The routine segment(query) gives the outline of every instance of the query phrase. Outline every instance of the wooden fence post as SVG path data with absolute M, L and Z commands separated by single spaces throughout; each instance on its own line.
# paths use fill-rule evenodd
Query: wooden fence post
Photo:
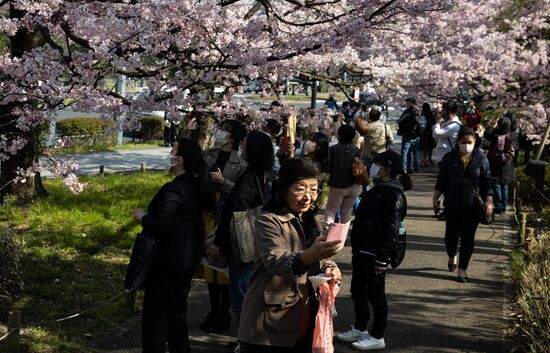
M 512 197 L 513 197 L 512 199 L 514 210 L 518 209 L 517 208 L 517 200 L 519 199 L 518 196 L 519 191 L 520 183 L 521 182 L 517 181 L 516 182 L 514 185 Z
M 21 323 L 21 311 L 9 311 L 8 316 L 8 331 L 15 330 L 11 332 L 7 338 L 6 353 L 19 353 L 19 342 Z
M 132 316 L 135 312 L 136 300 L 136 291 L 132 291 L 127 294 L 127 307 L 128 315 Z
M 522 242 L 524 242 L 526 238 L 526 231 L 527 217 L 527 213 L 522 211 L 521 216 L 520 233 Z
M 528 255 L 530 253 L 531 243 L 533 240 L 534 239 L 535 229 L 531 227 L 527 227 L 529 228 L 526 228 L 526 234 L 525 239 L 524 248 L 527 252 Z

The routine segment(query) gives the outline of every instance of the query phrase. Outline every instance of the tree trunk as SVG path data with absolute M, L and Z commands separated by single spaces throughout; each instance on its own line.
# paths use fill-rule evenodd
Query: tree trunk
M 40 153 L 39 135 L 40 127 L 35 127 L 30 132 L 25 132 L 18 129 L 13 121 L 16 117 L 12 112 L 21 103 L 13 102 L 6 105 L 0 105 L 0 123 L 3 127 L 2 134 L 6 136 L 9 141 L 18 137 L 26 139 L 28 143 L 14 155 L 7 160 L 1 162 L 0 169 L 0 203 L 3 203 L 6 195 L 10 193 L 14 195 L 18 203 L 27 203 L 39 196 L 44 196 L 48 194 L 44 188 L 39 172 L 33 178 L 27 178 L 24 183 L 12 183 L 13 179 L 17 176 L 16 172 L 19 168 L 26 170 L 32 167 L 35 162 L 38 162 L 38 157 Z M 38 32 L 32 33 L 25 28 L 20 28 L 14 36 L 10 37 L 10 52 L 13 57 L 22 57 L 26 51 L 44 44 Z M 10 2 L 10 19 L 21 19 L 25 16 L 25 12 L 15 8 L 13 2 Z M 26 102 L 26 104 L 32 104 L 32 102 Z

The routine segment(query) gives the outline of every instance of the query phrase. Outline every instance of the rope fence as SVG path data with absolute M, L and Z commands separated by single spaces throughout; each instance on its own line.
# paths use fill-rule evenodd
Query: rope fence
M 50 320 L 46 320 L 34 323 L 30 323 L 24 326 L 21 325 L 21 311 L 10 311 L 8 317 L 8 329 L 6 333 L 0 337 L 0 342 L 6 341 L 6 353 L 19 353 L 19 339 L 21 331 L 26 328 L 40 326 L 62 322 L 80 317 L 83 315 L 108 306 L 116 302 L 116 300 L 125 295 L 126 295 L 127 308 L 129 316 L 135 314 L 136 298 L 136 291 L 129 292 L 127 291 L 123 291 L 98 304 L 79 312 L 56 319 Z M 190 291 L 196 288 L 201 283 L 193 280 Z
M 113 304 L 117 299 L 124 295 L 128 295 L 129 301 L 132 300 L 132 309 L 135 308 L 135 292 L 128 293 L 125 291 L 115 295 L 112 297 L 98 304 L 77 313 L 52 320 L 46 320 L 35 323 L 31 323 L 24 326 L 21 325 L 21 311 L 10 311 L 8 317 L 8 331 L 0 337 L 0 342 L 6 340 L 6 353 L 19 353 L 19 339 L 21 331 L 22 330 L 28 327 L 48 325 L 49 324 L 58 323 L 76 318 L 82 316 L 82 315 L 99 309 Z M 128 304 L 129 308 L 130 304 Z

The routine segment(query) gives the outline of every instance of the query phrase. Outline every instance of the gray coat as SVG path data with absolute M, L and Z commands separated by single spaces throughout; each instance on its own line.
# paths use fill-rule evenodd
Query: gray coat
M 238 155 L 237 151 L 233 150 L 227 163 L 222 172 L 223 175 L 226 180 L 222 187 L 222 189 L 225 194 L 229 194 L 234 186 L 239 177 L 243 174 L 248 164 Z M 215 163 L 219 153 L 219 149 L 211 149 L 206 151 L 204 157 L 206 164 L 210 167 Z

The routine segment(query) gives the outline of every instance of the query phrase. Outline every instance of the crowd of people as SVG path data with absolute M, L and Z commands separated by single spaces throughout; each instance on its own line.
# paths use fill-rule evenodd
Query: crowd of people
M 407 211 L 406 191 L 413 187 L 411 176 L 422 167 L 433 166 L 439 169 L 433 200 L 433 212 L 446 222 L 445 240 L 449 272 L 457 271 L 457 281 L 468 282 L 467 268 L 474 249 L 475 234 L 479 223 L 497 213 L 505 212 L 508 198 L 508 185 L 513 179 L 513 165 L 518 147 L 513 135 L 514 123 L 509 117 L 501 117 L 486 127 L 473 101 L 468 104 L 461 120 L 458 116 L 459 108 L 455 102 L 444 103 L 439 111 L 424 103 L 418 112 L 415 98 L 406 99 L 406 108 L 397 123 L 397 134 L 402 137 L 401 154 L 390 149 L 394 139 L 392 127 L 382 119 L 380 109 L 343 103 L 341 108 L 331 96 L 328 108 L 338 110 L 330 129 L 320 129 L 316 126 L 300 129 L 292 136 L 287 119 L 268 119 L 261 129 L 248 131 L 242 121 L 230 119 L 221 121 L 213 130 L 213 145 L 203 153 L 196 137 L 180 134 L 169 155 L 169 169 L 176 177 L 160 189 L 146 210 L 136 209 L 133 213 L 146 232 L 159 239 L 159 250 L 145 292 L 142 325 L 143 353 L 164 352 L 167 344 L 171 352 L 189 352 L 191 348 L 187 332 L 187 298 L 202 257 L 227 265 L 228 271 L 219 271 L 218 266 L 206 266 L 200 271 L 208 286 L 210 310 L 200 327 L 207 332 L 220 333 L 235 323 L 238 328 L 237 340 L 231 348 L 236 352 L 311 352 L 319 301 L 318 294 L 308 277 L 324 274 L 332 287 L 343 281 L 337 263 L 331 258 L 344 248 L 341 240 L 326 240 L 331 224 L 353 222 L 350 238 L 352 257 L 351 295 L 355 310 L 355 321 L 350 330 L 335 336 L 360 350 L 385 348 L 384 334 L 388 314 L 385 287 L 386 268 L 394 261 L 396 245 Z M 354 171 L 357 164 L 365 171 L 361 183 Z M 369 304 L 372 308 L 373 323 L 370 331 L 366 328 L 371 315 Z M 214 239 L 205 245 L 205 238 Z

